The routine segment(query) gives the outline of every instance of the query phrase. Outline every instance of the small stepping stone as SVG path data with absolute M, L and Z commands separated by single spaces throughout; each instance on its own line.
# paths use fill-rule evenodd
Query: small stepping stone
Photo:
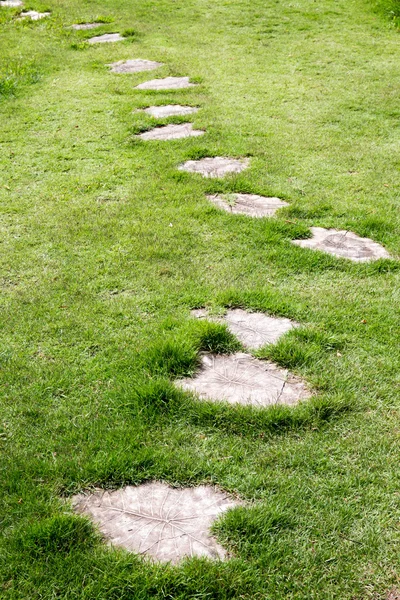
M 180 89 L 193 87 L 196 85 L 189 82 L 189 77 L 166 77 L 168 78 L 151 80 L 138 85 L 135 89 L 158 90 L 167 90 Z
M 253 217 L 261 218 L 273 216 L 279 208 L 287 206 L 289 204 L 275 197 L 268 198 L 252 194 L 243 194 L 233 193 L 235 194 L 223 195 L 210 195 L 206 197 L 217 206 L 222 209 L 233 214 L 244 214 Z
M 7 7 L 18 7 L 23 5 L 23 4 L 22 0 L 1 0 L 0 2 L 0 6 Z
M 299 240 L 293 240 L 292 242 L 301 247 L 320 250 L 339 257 L 347 258 L 356 262 L 365 262 L 382 258 L 391 258 L 388 252 L 379 244 L 368 238 L 362 238 L 354 233 L 348 231 L 331 229 L 326 229 L 318 227 L 312 227 L 311 230 L 313 237 L 309 239 Z
M 113 33 L 111 34 L 106 34 L 98 36 L 93 37 L 88 40 L 89 44 L 104 43 L 108 43 L 121 41 L 125 39 L 126 38 L 122 37 L 119 33 Z
M 21 13 L 19 18 L 22 19 L 29 18 L 34 21 L 39 20 L 48 16 L 50 16 L 51 12 L 40 13 L 36 11 L 26 11 L 28 12 L 23 12 Z
M 104 24 L 102 23 L 85 23 L 81 24 L 73 24 L 71 27 L 72 29 L 77 30 L 88 30 L 96 28 Z
M 110 543 L 136 553 L 146 555 L 156 561 L 177 564 L 182 558 L 195 556 L 216 559 L 226 559 L 225 551 L 210 533 L 210 527 L 217 518 L 229 509 L 241 505 L 225 493 L 210 486 L 203 486 L 175 489 L 161 482 L 153 482 L 138 486 L 129 486 L 113 491 L 98 491 L 90 495 L 80 494 L 72 498 L 74 508 L 77 512 L 87 515 L 98 525 L 101 532 L 109 539 Z
M 180 170 L 194 173 L 198 173 L 207 178 L 221 178 L 230 173 L 239 173 L 249 166 L 249 159 L 236 159 L 220 157 L 216 157 L 212 158 L 205 158 L 198 160 L 189 160 L 177 168 Z
M 247 354 L 237 353 L 229 356 L 208 354 L 202 356 L 200 369 L 196 376 L 177 381 L 176 385 L 182 389 L 196 393 L 201 400 L 216 401 L 225 401 L 231 404 L 251 405 L 259 407 L 265 407 L 278 404 L 294 405 L 302 400 L 310 397 L 310 393 L 301 379 L 282 369 L 273 363 L 256 359 Z
M 145 132 L 137 136 L 144 140 L 171 140 L 204 135 L 205 131 L 193 129 L 192 123 L 186 123 L 184 124 L 172 124 L 160 127 L 157 127 L 151 130 Z
M 144 113 L 145 112 L 156 118 L 166 118 L 172 116 L 180 116 L 197 113 L 199 109 L 195 107 L 176 105 L 167 105 L 165 106 L 152 106 L 144 109 Z
M 107 65 L 111 67 L 111 71 L 115 73 L 134 73 L 153 70 L 163 66 L 163 63 L 142 59 L 130 59 L 132 60 L 120 61 Z

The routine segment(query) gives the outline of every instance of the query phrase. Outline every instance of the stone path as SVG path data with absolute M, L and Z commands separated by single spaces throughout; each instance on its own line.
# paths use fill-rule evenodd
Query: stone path
M 134 487 L 130 486 L 114 491 L 101 491 L 88 495 L 81 494 L 73 497 L 73 504 L 76 511 L 89 516 L 99 527 L 101 531 L 109 540 L 113 544 L 138 553 L 149 556 L 154 560 L 175 564 L 184 557 L 202 557 L 222 559 L 226 556 L 225 550 L 220 546 L 210 532 L 210 527 L 217 518 L 229 509 L 241 504 L 224 493 L 210 486 L 174 489 L 163 483 L 153 482 Z
M 278 209 L 289 205 L 287 203 L 275 197 L 270 198 L 252 194 L 246 194 L 232 193 L 234 194 L 217 195 L 208 195 L 207 198 L 218 207 L 233 214 L 242 214 L 257 218 L 270 217 L 274 215 Z
M 207 178 L 221 178 L 230 173 L 239 173 L 249 166 L 249 159 L 237 159 L 221 157 L 216 157 L 212 158 L 205 158 L 198 160 L 190 160 L 179 166 L 179 170 L 195 173 L 198 173 Z
M 285 404 L 292 405 L 311 396 L 302 380 L 270 362 L 256 359 L 250 355 L 242 353 L 237 353 L 229 356 L 222 355 L 204 354 L 201 358 L 200 371 L 192 378 L 186 378 L 176 382 L 177 386 L 187 391 L 194 392 L 200 399 L 215 402 L 221 401 L 233 404 L 250 405 L 260 407 L 265 407 L 278 404 Z
M 293 240 L 292 242 L 300 247 L 320 250 L 339 257 L 346 258 L 356 262 L 365 262 L 382 258 L 391 258 L 388 252 L 382 246 L 370 239 L 366 238 L 362 238 L 352 232 L 332 229 L 326 229 L 318 227 L 311 227 L 312 238 L 301 240 Z
M 112 33 L 108 34 L 105 34 L 91 38 L 88 40 L 89 44 L 104 43 L 109 43 L 121 41 L 125 39 L 126 38 L 122 37 L 119 33 Z
M 104 24 L 102 23 L 86 23 L 82 24 L 74 24 L 70 27 L 73 29 L 76 30 L 88 30 L 96 28 Z
M 19 18 L 21 19 L 30 18 L 30 19 L 35 21 L 49 16 L 52 14 L 49 12 L 39 13 L 39 12 L 31 10 L 32 11 L 22 12 L 21 13 Z
M 193 87 L 196 85 L 189 82 L 189 77 L 167 77 L 163 79 L 157 79 L 148 81 L 138 85 L 135 89 L 156 90 L 168 90 L 181 89 Z
M 142 59 L 130 59 L 132 60 L 120 61 L 107 65 L 111 67 L 111 71 L 115 73 L 133 73 L 154 70 L 164 65 L 163 63 Z
M 7 7 L 18 7 L 23 5 L 23 4 L 22 0 L 1 0 L 0 2 L 0 6 Z
M 138 135 L 138 137 L 144 140 L 158 140 L 163 141 L 193 137 L 204 135 L 205 131 L 193 129 L 192 123 L 185 123 L 183 124 L 172 124 L 155 128 Z
M 163 106 L 150 106 L 143 111 L 156 118 L 165 118 L 173 116 L 183 116 L 196 113 L 199 109 L 195 107 L 176 105 L 167 105 Z

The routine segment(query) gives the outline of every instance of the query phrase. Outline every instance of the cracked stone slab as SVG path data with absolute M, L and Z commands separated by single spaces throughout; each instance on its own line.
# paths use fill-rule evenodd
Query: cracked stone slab
M 317 227 L 312 227 L 311 231 L 313 235 L 311 239 L 297 240 L 291 242 L 301 247 L 320 250 L 339 257 L 347 258 L 356 262 L 365 262 L 382 258 L 391 258 L 388 252 L 379 244 L 368 238 L 363 238 L 352 232 L 342 230 L 328 229 Z
M 34 21 L 42 19 L 46 17 L 50 16 L 51 13 L 49 12 L 40 13 L 36 11 L 30 10 L 32 11 L 21 12 L 20 17 L 18 18 L 22 19 L 29 18 Z
M 120 61 L 107 65 L 111 67 L 111 72 L 118 73 L 134 73 L 147 71 L 154 70 L 164 65 L 162 63 L 148 60 L 144 59 L 131 59 L 124 61 Z
M 210 486 L 203 486 L 175 489 L 161 482 L 152 482 L 137 486 L 129 486 L 113 491 L 100 490 L 88 495 L 82 494 L 74 496 L 72 500 L 75 511 L 89 516 L 98 526 L 100 530 L 108 539 L 110 543 L 136 553 L 149 556 L 155 561 L 177 563 L 183 558 L 196 556 L 217 559 L 226 559 L 226 552 L 210 533 L 210 528 L 213 523 L 222 513 L 240 504 L 225 493 Z
M 196 113 L 199 109 L 196 107 L 185 106 L 179 105 L 166 105 L 164 106 L 152 106 L 145 109 L 144 108 L 144 112 L 156 118 L 165 118 L 173 116 L 182 116 Z
M 278 209 L 289 205 L 288 203 L 276 197 L 264 197 L 253 194 L 249 194 L 231 193 L 233 194 L 219 195 L 208 195 L 207 198 L 218 207 L 233 214 L 244 214 L 253 217 L 259 218 L 266 217 L 270 217 L 274 215 Z
M 119 33 L 112 33 L 108 34 L 105 34 L 91 38 L 88 40 L 89 44 L 104 43 L 109 43 L 121 41 L 125 39 L 126 38 L 122 37 Z
M 105 23 L 83 23 L 81 24 L 73 24 L 71 27 L 72 29 L 77 30 L 88 30 L 96 28 L 104 24 Z
M 249 159 L 245 158 L 241 159 L 237 159 L 222 157 L 215 157 L 213 158 L 205 158 L 198 160 L 190 160 L 179 166 L 178 169 L 184 171 L 195 173 L 198 173 L 207 178 L 221 178 L 230 173 L 239 173 L 249 166 Z
M 163 79 L 156 79 L 145 82 L 138 85 L 135 89 L 156 90 L 170 90 L 188 88 L 196 86 L 189 81 L 189 77 L 167 77 Z
M 204 135 L 205 131 L 193 129 L 192 123 L 185 123 L 183 124 L 172 124 L 155 128 L 138 135 L 138 137 L 144 140 L 159 140 L 161 141 L 179 139 Z
M 23 5 L 23 4 L 22 0 L 1 0 L 0 2 L 0 6 L 7 7 L 18 7 Z
M 200 400 L 217 401 L 225 401 L 231 404 L 251 405 L 259 407 L 265 407 L 280 404 L 293 405 L 311 396 L 303 381 L 289 372 L 268 361 L 262 361 L 242 352 L 227 356 L 223 355 L 204 354 L 201 358 L 200 370 L 194 377 L 177 380 L 176 385 L 181 388 L 197 394 Z

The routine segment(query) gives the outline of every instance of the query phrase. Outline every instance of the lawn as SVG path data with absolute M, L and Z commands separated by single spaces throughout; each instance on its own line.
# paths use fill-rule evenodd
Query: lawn
M 385 600 L 400 583 L 400 315 L 399 108 L 400 80 L 398 12 L 368 0 L 85 0 L 27 0 L 23 9 L 51 10 L 51 17 L 35 22 L 16 20 L 20 8 L 0 8 L 0 173 L 1 263 L 0 556 L 0 598 L 6 600 L 244 599 L 249 600 Z M 215 524 L 215 535 L 232 557 L 225 562 L 193 558 L 174 566 L 150 563 L 131 553 L 108 547 L 90 522 L 72 511 L 70 499 L 76 493 L 97 488 L 112 489 L 159 480 L 175 486 L 216 485 L 244 503 Z M 230 306 L 291 318 L 301 324 L 275 344 L 257 352 L 302 377 L 314 392 L 312 398 L 294 407 L 253 408 L 201 402 L 173 387 L 172 380 L 194 373 L 200 351 L 233 352 L 240 346 L 223 325 L 194 319 L 189 311 L 204 306 L 217 315 Z M 393 258 L 362 264 L 292 245 L 291 240 L 308 237 L 311 226 L 349 230 L 382 244 Z M 280 197 L 290 204 L 271 219 L 252 219 L 219 211 L 205 196 L 221 192 L 243 192 Z M 248 157 L 251 166 L 240 174 L 212 180 L 177 170 L 184 161 L 209 156 Z M 188 120 L 207 133 L 202 137 L 164 142 L 144 142 L 135 136 L 158 123 L 180 123 Z M 188 75 L 197 86 L 169 92 L 138 91 L 135 86 L 152 78 Z M 108 63 L 135 57 L 165 63 L 155 72 L 122 75 L 109 72 Z M 201 107 L 197 114 L 157 121 L 138 108 L 176 103 Z M 117 31 L 127 38 L 119 43 L 89 45 L 87 38 Z M 71 23 L 102 21 L 95 31 L 73 31 Z

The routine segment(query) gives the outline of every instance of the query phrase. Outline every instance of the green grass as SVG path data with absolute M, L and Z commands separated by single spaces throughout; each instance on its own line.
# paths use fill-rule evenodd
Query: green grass
M 250 599 L 384 600 L 392 587 L 400 584 L 399 420 L 400 416 L 399 285 L 400 226 L 399 207 L 399 34 L 385 6 L 368 0 L 296 0 L 228 0 L 59 1 L 34 1 L 24 7 L 53 12 L 50 18 L 37 22 L 17 22 L 18 9 L 0 9 L 0 112 L 1 326 L 0 511 L 0 598 L 7 600 Z M 89 522 L 73 514 L 68 500 L 74 492 L 99 486 L 111 488 L 156 479 L 176 485 L 216 484 L 247 502 L 215 524 L 215 533 L 234 557 L 223 564 L 193 558 L 176 567 L 152 565 L 126 552 L 108 549 Z M 294 408 L 278 407 L 266 411 L 200 402 L 173 387 L 172 379 L 194 373 L 200 351 L 235 352 L 241 347 L 223 325 L 202 323 L 190 317 L 190 309 L 205 306 L 217 314 L 227 307 L 242 307 L 292 318 L 303 326 L 256 354 L 274 360 L 303 377 L 314 391 L 312 399 Z M 291 245 L 292 238 L 307 237 L 312 226 L 346 228 L 384 244 L 394 259 L 361 265 Z M 208 133 L 201 138 L 162 143 L 138 141 L 134 134 L 165 122 L 182 122 L 181 118 L 158 121 L 136 110 L 152 104 L 187 103 L 202 109 L 189 120 Z M 249 192 L 281 197 L 291 204 L 273 220 L 253 220 L 220 212 L 205 199 L 206 193 Z M 252 158 L 249 170 L 223 181 L 209 180 L 176 170 L 184 160 L 216 155 Z M 174 92 L 148 92 L 133 89 L 143 80 L 171 75 L 188 76 L 199 86 Z M 125 75 L 110 74 L 106 64 L 127 58 L 144 58 L 165 63 L 157 72 Z M 86 39 L 107 32 L 129 32 L 124 42 L 89 46 Z M 101 21 L 101 28 L 91 31 L 68 30 L 71 23 Z

